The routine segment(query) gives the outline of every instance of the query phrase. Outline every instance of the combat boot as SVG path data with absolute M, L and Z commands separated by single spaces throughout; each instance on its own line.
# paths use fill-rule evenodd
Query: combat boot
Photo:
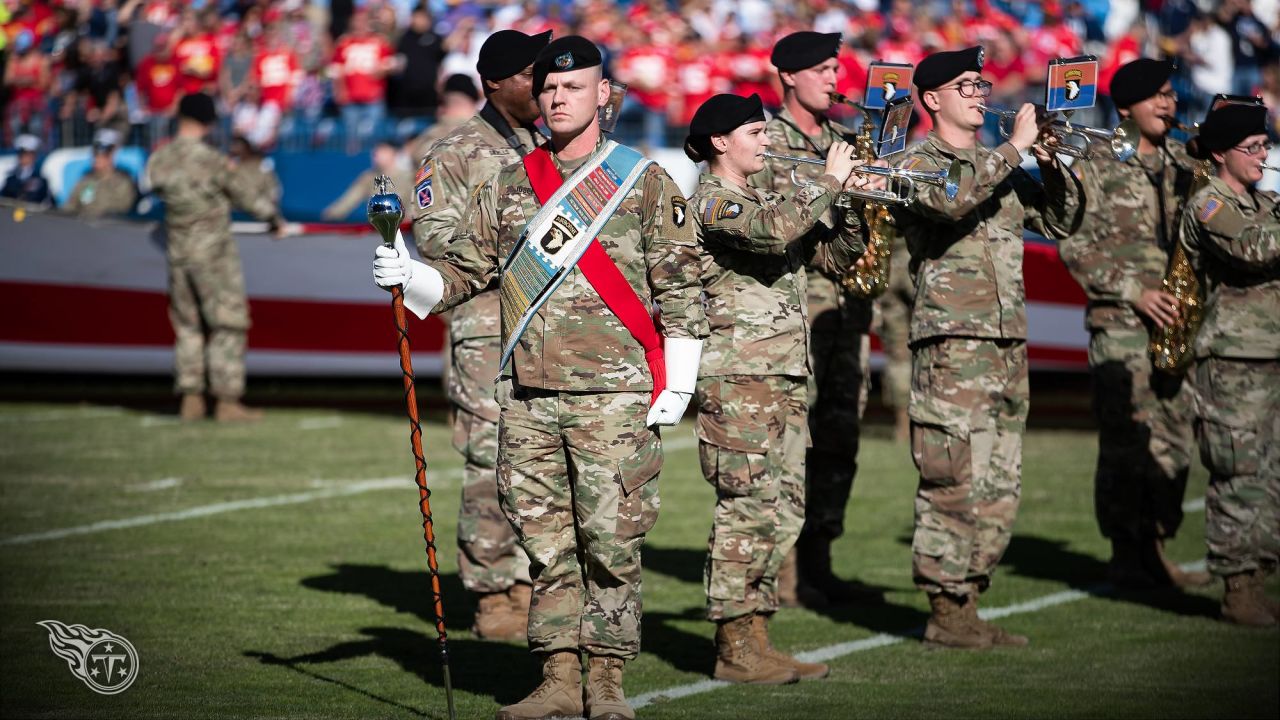
M 1111 541 L 1112 547 L 1112 556 L 1108 564 L 1107 572 L 1109 581 L 1118 588 L 1125 590 L 1147 590 L 1157 586 L 1158 582 L 1144 566 L 1140 542 L 1127 538 L 1113 537 Z
M 1148 572 L 1158 580 L 1167 579 L 1168 584 L 1178 588 L 1205 587 L 1212 583 L 1212 577 L 1207 571 L 1185 571 L 1169 560 L 1164 553 L 1164 541 L 1160 538 L 1153 538 L 1148 563 Z
M 491 640 L 522 641 L 526 639 L 527 623 L 527 615 L 521 621 L 521 615 L 513 609 L 508 593 L 498 592 L 481 595 L 479 600 L 472 630 L 479 638 Z
M 1263 572 L 1259 571 L 1255 571 L 1251 576 L 1255 587 L 1255 595 L 1262 606 L 1266 610 L 1280 623 L 1280 603 L 1267 597 L 1265 593 L 1265 576 Z
M 219 422 L 228 422 L 245 423 L 261 421 L 264 414 L 262 410 L 248 407 L 244 405 L 237 399 L 219 398 L 215 410 L 215 419 Z
M 589 656 L 586 690 L 586 711 L 588 720 L 634 720 L 636 715 L 624 697 L 622 685 L 622 669 L 625 661 L 617 657 Z
M 981 633 L 989 639 L 993 647 L 1024 647 L 1029 644 L 1029 640 L 1026 636 L 1011 633 L 1000 627 L 981 618 L 978 612 L 978 596 L 973 596 L 961 607 L 967 621 Z
M 797 682 L 799 677 L 796 671 L 762 654 L 752 632 L 752 616 L 748 615 L 718 622 L 716 635 L 717 655 L 714 678 L 735 683 L 768 684 L 787 684 Z
M 885 600 L 881 591 L 856 581 L 845 581 L 835 576 L 832 570 L 831 559 L 831 540 L 823 537 L 813 537 L 807 538 L 803 537 L 797 544 L 798 556 L 798 585 L 802 602 L 804 597 L 803 588 L 810 587 L 823 597 L 827 603 L 838 605 L 873 606 L 884 604 Z
M 1260 596 L 1261 585 L 1255 583 L 1253 571 L 1234 574 L 1224 578 L 1225 592 L 1221 607 L 1222 618 L 1226 621 L 1247 626 L 1264 627 L 1275 625 L 1278 621 L 1265 606 L 1265 599 Z
M 202 394 L 189 393 L 182 396 L 179 413 L 181 420 L 185 422 L 196 421 L 205 419 L 207 415 L 207 410 L 205 398 Z
M 992 647 L 992 639 L 969 622 L 964 609 L 964 598 L 957 598 L 946 593 L 936 593 L 928 595 L 932 612 L 925 629 L 924 642 L 926 646 L 966 649 L 988 649 Z
M 546 655 L 543 659 L 543 682 L 527 697 L 518 703 L 500 708 L 494 720 L 545 720 L 580 717 L 583 713 L 582 690 L 582 676 L 580 659 L 576 651 L 561 651 Z
M 829 606 L 827 599 L 820 591 L 807 584 L 800 582 L 797 566 L 797 553 L 794 546 L 784 560 L 781 566 L 776 580 L 779 604 L 783 607 L 792 608 L 804 607 L 811 609 L 822 609 Z
M 768 624 L 769 616 L 764 614 L 755 614 L 752 618 L 752 630 L 755 643 L 765 657 L 770 659 L 778 664 L 791 668 L 800 679 L 817 679 L 826 677 L 830 671 L 829 666 L 822 663 L 807 663 L 799 660 L 778 650 L 772 645 L 768 635 Z

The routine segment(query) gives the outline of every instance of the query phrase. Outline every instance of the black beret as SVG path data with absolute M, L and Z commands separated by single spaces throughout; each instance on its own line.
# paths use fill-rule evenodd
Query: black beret
M 216 109 L 213 99 L 205 93 L 195 93 L 184 96 L 179 103 L 178 115 L 206 125 L 212 124 L 216 119 Z
M 516 75 L 532 64 L 537 55 L 551 40 L 552 30 L 535 35 L 530 35 L 514 30 L 500 30 L 487 37 L 480 50 L 476 70 L 483 79 L 497 81 Z
M 1209 113 L 1205 121 L 1201 124 L 1198 135 L 1188 148 L 1197 159 L 1208 159 L 1213 152 L 1221 152 L 1237 146 L 1248 137 L 1267 134 L 1266 122 L 1267 108 L 1262 105 L 1232 103 L 1221 107 Z
M 780 71 L 800 71 L 817 65 L 838 55 L 842 37 L 840 33 L 820 33 L 812 31 L 800 31 L 788 35 L 782 38 L 775 44 L 770 57 L 771 63 Z
M 1118 108 L 1127 108 L 1156 95 L 1172 75 L 1176 66 L 1173 61 L 1141 58 L 1123 65 L 1116 71 L 1110 85 L 1110 92 L 1113 101 Z
M 963 50 L 939 52 L 931 54 L 921 60 L 915 71 L 913 83 L 919 91 L 931 90 L 946 85 L 965 72 L 969 71 L 982 72 L 985 54 L 983 46 L 974 46 Z
M 479 92 L 473 80 L 470 76 L 458 73 L 449 76 L 446 80 L 443 87 L 443 92 L 458 92 L 466 95 L 474 101 L 479 99 Z
M 693 116 L 689 128 L 689 137 L 704 137 L 716 134 L 728 133 L 748 123 L 765 120 L 764 108 L 760 96 L 754 93 L 748 97 L 731 94 L 718 94 L 703 102 Z
M 532 91 L 534 95 L 540 94 L 547 75 L 553 73 L 566 72 L 602 65 L 602 56 L 598 47 L 582 36 L 568 35 L 552 41 L 539 51 L 533 63 L 533 82 Z

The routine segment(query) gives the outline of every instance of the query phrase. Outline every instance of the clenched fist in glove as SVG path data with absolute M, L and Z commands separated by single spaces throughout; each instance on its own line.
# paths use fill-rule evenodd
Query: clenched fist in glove
M 373 275 L 377 285 L 387 290 L 400 285 L 404 296 L 405 307 L 420 318 L 425 318 L 443 296 L 444 284 L 441 274 L 430 266 L 410 257 L 401 232 L 397 231 L 394 246 L 380 245 L 376 247 L 373 265 Z

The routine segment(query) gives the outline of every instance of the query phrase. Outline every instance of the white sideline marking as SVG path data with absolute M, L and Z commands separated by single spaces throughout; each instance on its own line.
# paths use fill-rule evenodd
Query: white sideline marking
M 923 634 L 923 627 L 918 627 L 899 634 L 881 634 L 855 641 L 840 643 L 795 654 L 796 658 L 804 662 L 825 662 L 855 653 L 896 644 Z M 1018 614 L 1033 613 L 1055 606 L 1077 601 L 1091 596 L 1090 592 L 1079 590 L 1067 590 L 1040 597 L 1026 602 L 995 608 L 980 610 L 979 615 L 984 619 L 996 619 Z M 657 701 L 672 700 L 708 692 L 731 684 L 723 681 L 713 680 L 703 680 L 696 682 L 641 694 L 632 699 L 631 703 L 634 709 L 638 710 Z M 1180 565 L 1183 570 L 1191 572 L 1204 570 L 1204 560 Z M 1105 584 L 1093 588 L 1093 594 L 1104 594 L 1112 588 Z
M 80 409 L 62 409 L 0 415 L 0 423 L 20 423 L 44 421 L 79 420 L 85 420 L 118 416 L 124 414 L 124 408 L 118 407 L 93 407 Z
M 161 490 L 176 487 L 183 482 L 183 478 L 173 477 L 169 477 L 129 486 L 125 489 L 132 492 L 145 492 Z
M 179 521 L 244 510 L 298 504 L 324 499 L 362 494 L 369 491 L 414 487 L 413 479 L 408 477 L 388 477 L 317 488 L 307 492 L 232 501 L 195 507 L 180 511 L 145 515 L 115 520 L 101 521 L 85 525 L 14 536 L 0 539 L 0 546 L 20 545 L 106 531 L 144 526 L 167 522 Z M 678 451 L 696 447 L 696 439 L 688 437 L 681 437 L 664 444 L 666 450 Z M 461 468 L 450 468 L 427 475 L 429 480 L 456 480 L 462 477 Z
M 1197 512 L 1205 510 L 1205 497 L 1199 497 L 1185 502 L 1182 506 L 1182 510 L 1185 512 Z
M 143 416 L 139 421 L 139 426 L 145 428 L 175 425 L 181 423 L 180 418 L 174 416 L 152 415 Z
M 307 418 L 303 419 L 298 422 L 298 428 L 302 430 L 318 430 L 335 428 L 343 425 L 344 419 L 339 415 L 314 418 Z

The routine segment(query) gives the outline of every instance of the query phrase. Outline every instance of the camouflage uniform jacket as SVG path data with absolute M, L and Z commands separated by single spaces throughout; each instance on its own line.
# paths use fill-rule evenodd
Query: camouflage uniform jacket
M 816 237 L 806 239 L 819 248 L 810 261 L 807 289 L 810 316 L 815 317 L 827 311 L 844 309 L 842 326 L 848 331 L 856 333 L 870 332 L 873 303 L 850 295 L 841 288 L 840 279 L 845 273 L 825 255 L 833 245 L 822 241 L 842 230 L 837 210 L 826 211 L 811 233 Z M 825 160 L 827 150 L 837 141 L 852 143 L 856 140 L 856 133 L 843 125 L 830 120 L 823 124 L 821 137 L 813 139 L 799 130 L 791 113 L 785 108 L 766 123 L 766 132 L 771 142 L 770 151 L 778 154 Z M 795 177 L 802 182 L 811 182 L 824 173 L 822 165 L 796 164 L 767 157 L 764 170 L 751 176 L 749 181 L 753 186 L 788 196 L 796 190 L 790 174 L 795 168 Z M 863 234 L 862 224 L 857 224 L 852 230 Z
M 1160 290 L 1180 226 L 1180 214 L 1192 190 L 1196 162 L 1187 155 L 1182 144 L 1169 139 L 1162 151 L 1146 155 L 1136 154 L 1124 163 L 1108 158 L 1077 161 L 1071 168 L 1084 187 L 1087 209 L 1079 229 L 1059 243 L 1060 256 L 1088 297 L 1086 326 L 1090 329 L 1144 329 L 1143 321 L 1133 308 L 1144 290 Z M 1163 202 L 1157 193 L 1156 182 L 1160 183 Z M 1165 215 L 1163 226 L 1160 221 L 1161 207 Z
M 653 389 L 643 349 L 605 304 L 583 275 L 576 267 L 538 310 L 516 347 L 509 371 L 519 385 L 550 390 L 585 392 L 641 391 Z M 687 216 L 686 201 L 675 183 L 658 165 L 652 165 L 626 195 L 597 238 L 642 302 L 660 307 L 662 333 L 669 337 L 704 338 L 708 327 L 700 298 L 699 256 L 693 224 Z M 436 311 L 448 310 L 490 287 L 502 262 L 513 249 L 523 228 L 540 208 L 522 163 L 515 163 L 488 180 L 472 198 L 459 230 L 451 239 L 441 260 L 431 263 L 445 276 L 444 296 Z M 556 167 L 566 177 L 588 160 L 589 156 L 566 163 L 555 158 Z
M 416 198 L 410 207 L 417 209 L 413 224 L 414 239 L 422 256 L 429 261 L 443 260 L 450 239 L 461 223 L 468 201 L 481 184 L 506 166 L 520 162 L 521 156 L 489 122 L 478 115 L 459 126 L 430 148 L 417 175 L 426 186 L 424 193 L 410 187 L 410 194 Z M 449 330 L 451 342 L 472 338 L 500 336 L 500 302 L 496 274 L 490 286 L 450 313 Z M 542 142 L 525 128 L 514 128 L 515 132 L 526 152 L 535 149 Z
M 819 237 L 836 244 L 822 255 L 837 260 L 842 268 L 852 265 L 865 249 L 860 237 L 854 233 L 818 234 L 808 232 L 819 217 L 829 208 L 840 188 L 833 177 L 824 175 L 788 199 L 778 193 L 765 190 L 744 191 L 711 174 L 702 173 L 698 190 L 689 203 L 695 216 L 702 253 L 701 270 L 710 335 L 703 353 L 699 376 L 760 375 L 808 376 L 811 370 L 808 358 L 809 330 L 805 264 L 819 251 L 811 242 Z
M 1025 340 L 1027 333 L 1023 271 L 1023 227 L 1057 240 L 1078 228 L 1083 207 L 1079 182 L 1058 162 L 1045 174 L 1043 187 L 1019 166 L 1020 153 L 1008 142 L 993 150 L 984 148 L 956 149 L 932 133 L 907 153 L 902 167 L 923 171 L 946 170 L 954 159 L 961 162 L 962 179 L 956 199 L 948 201 L 941 187 L 920 183 L 916 200 L 911 205 L 895 207 L 895 217 L 911 257 L 909 265 L 915 288 L 910 337 L 912 344 L 938 336 Z
M 131 178 L 126 174 L 114 168 L 107 175 L 100 176 L 92 172 L 85 175 L 73 188 L 63 209 L 68 212 L 88 217 L 99 217 L 105 215 L 123 215 L 131 212 L 137 199 L 137 190 Z
M 279 179 L 274 172 L 274 166 L 270 158 L 256 157 L 242 159 L 233 165 L 233 182 L 246 186 L 255 193 L 269 197 L 273 203 L 279 204 L 282 196 L 282 188 Z
M 254 188 L 237 185 L 226 157 L 200 139 L 178 138 L 152 154 L 146 169 L 152 186 L 164 201 L 168 259 L 172 263 L 196 262 L 219 256 L 232 241 L 230 229 L 230 212 L 232 203 L 263 219 L 279 219 L 279 213 L 272 198 L 257 194 Z
M 1193 197 L 1183 219 L 1181 240 L 1189 261 L 1196 270 L 1207 293 L 1205 319 L 1196 339 L 1196 354 L 1198 358 L 1215 357 L 1280 360 L 1280 193 L 1256 190 L 1250 198 L 1236 194 L 1222 181 L 1214 176 L 1207 186 Z

